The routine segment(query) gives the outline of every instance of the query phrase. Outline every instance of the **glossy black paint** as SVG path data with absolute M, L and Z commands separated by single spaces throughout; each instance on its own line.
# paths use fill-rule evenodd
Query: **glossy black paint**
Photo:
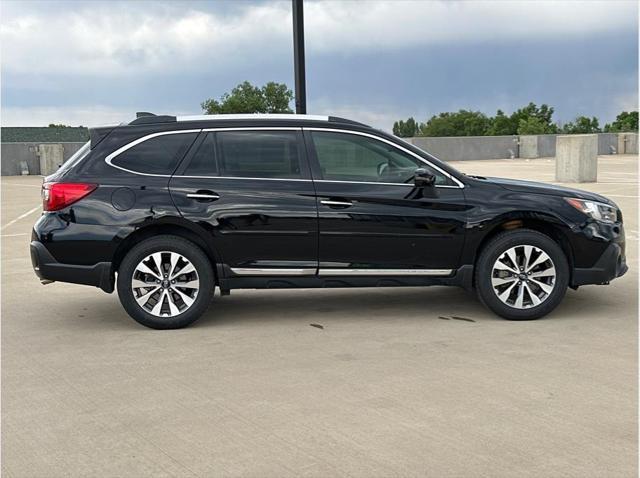
M 464 243 L 467 209 L 463 189 L 443 188 L 417 188 L 412 185 L 396 184 L 337 183 L 320 181 L 315 183 L 318 199 L 319 231 L 319 257 L 320 267 L 335 268 L 347 268 L 454 269 L 458 267 Z M 322 204 L 325 200 L 351 203 L 351 206 L 334 206 Z
M 472 270 L 479 252 L 488 239 L 512 222 L 546 232 L 562 245 L 572 267 L 572 285 L 605 282 L 624 272 L 624 233 L 622 221 L 610 226 L 593 221 L 567 204 L 562 197 L 574 197 L 612 203 L 607 199 L 591 193 L 537 183 L 466 176 L 402 140 L 363 125 L 334 121 L 256 120 L 173 122 L 121 126 L 92 133 L 93 150 L 85 160 L 70 170 L 50 176 L 46 181 L 90 182 L 100 185 L 94 192 L 64 210 L 43 214 L 33 228 L 35 263 L 44 261 L 60 271 L 68 265 L 69 273 L 56 273 L 55 279 L 104 286 L 104 265 L 100 266 L 99 278 L 74 280 L 73 268 L 108 264 L 111 281 L 125 251 L 143 237 L 161 233 L 183 234 L 194 240 L 216 264 L 217 282 L 224 291 L 236 287 L 315 287 L 446 284 L 472 287 Z M 304 170 L 301 180 L 233 179 L 214 177 L 188 178 L 180 175 L 185 162 L 178 166 L 173 176 L 138 175 L 109 166 L 104 159 L 114 150 L 134 140 L 158 131 L 195 130 L 206 128 L 298 128 L 307 126 L 363 132 L 376 135 L 416 154 L 455 177 L 464 187 L 417 187 L 413 185 L 327 182 L 318 179 L 317 167 L 308 141 L 300 134 Z M 235 267 L 304 267 L 408 269 L 452 269 L 451 277 L 320 278 L 236 277 L 229 270 Z M 206 202 L 186 197 L 203 190 L 219 195 L 219 199 Z M 323 205 L 324 199 L 350 203 L 349 207 Z M 187 162 L 194 147 L 184 157 Z M 49 279 L 41 269 L 41 278 Z

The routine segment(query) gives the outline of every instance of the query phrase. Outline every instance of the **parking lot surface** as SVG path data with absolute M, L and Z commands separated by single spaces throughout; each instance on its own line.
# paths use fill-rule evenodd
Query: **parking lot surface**
M 233 291 L 230 296 L 215 299 L 208 313 L 189 329 L 170 331 L 147 330 L 126 316 L 115 295 L 108 295 L 95 288 L 58 283 L 42 286 L 31 269 L 28 247 L 30 228 L 39 214 L 40 177 L 2 177 L 2 471 L 4 477 L 131 477 L 190 476 L 437 477 L 637 477 L 638 227 L 637 156 L 601 156 L 598 183 L 574 185 L 609 196 L 623 208 L 630 273 L 606 286 L 587 286 L 568 293 L 563 303 L 548 318 L 530 322 L 509 322 L 491 315 L 471 294 L 455 288 L 418 288 Z M 458 162 L 455 166 L 468 173 L 547 181 L 555 179 L 553 159 Z

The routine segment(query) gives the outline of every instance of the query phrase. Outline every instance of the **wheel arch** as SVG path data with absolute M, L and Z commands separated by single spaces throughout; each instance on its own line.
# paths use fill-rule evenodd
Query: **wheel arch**
M 497 218 L 486 231 L 475 250 L 473 260 L 474 268 L 476 267 L 479 258 L 486 245 L 496 236 L 505 231 L 521 229 L 530 229 L 541 233 L 549 237 L 559 245 L 566 257 L 569 267 L 570 276 L 572 276 L 574 262 L 573 249 L 567 235 L 569 226 L 555 216 L 543 213 L 527 211 L 515 211 L 503 215 Z
M 112 266 L 112 271 L 117 272 L 123 259 L 132 247 L 145 239 L 159 235 L 172 235 L 181 237 L 192 242 L 202 249 L 211 262 L 214 273 L 216 284 L 219 283 L 219 272 L 218 268 L 221 267 L 222 259 L 212 242 L 210 234 L 204 227 L 184 219 L 170 217 L 172 218 L 162 218 L 137 228 L 121 240 L 117 247 L 113 257 Z

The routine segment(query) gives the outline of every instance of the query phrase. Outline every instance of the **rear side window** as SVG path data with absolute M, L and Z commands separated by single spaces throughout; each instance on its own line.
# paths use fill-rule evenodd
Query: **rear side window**
M 171 174 L 175 169 L 180 161 L 184 156 L 195 139 L 198 133 L 176 133 L 156 136 L 137 144 L 121 153 L 110 161 L 114 165 L 129 170 L 142 173 L 153 174 Z
M 221 176 L 240 177 L 293 179 L 302 177 L 298 136 L 295 131 L 280 131 L 276 132 L 264 131 L 229 131 L 217 133 L 217 138 L 220 156 L 218 162 Z
M 204 139 L 193 156 L 184 172 L 184 175 L 191 176 L 218 176 L 218 169 L 215 154 L 215 141 L 213 133 L 207 133 Z

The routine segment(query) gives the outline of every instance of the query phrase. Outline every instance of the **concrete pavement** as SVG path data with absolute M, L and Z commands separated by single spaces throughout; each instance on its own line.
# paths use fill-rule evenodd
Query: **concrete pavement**
M 40 177 L 2 177 L 2 471 L 4 477 L 157 477 L 161 476 L 338 477 L 448 476 L 497 477 L 637 477 L 638 227 L 637 156 L 601 156 L 598 183 L 576 185 L 611 197 L 622 207 L 627 229 L 629 274 L 607 286 L 588 286 L 568 293 L 560 307 L 548 318 L 531 322 L 508 322 L 493 316 L 471 295 L 454 287 L 276 291 L 233 291 L 231 296 L 216 299 L 207 314 L 190 329 L 156 332 L 142 327 L 126 316 L 117 299 L 94 288 L 58 283 L 42 287 L 31 269 L 28 249 L 29 231 L 38 214 Z M 468 161 L 455 165 L 467 173 L 553 181 L 553 159 Z

